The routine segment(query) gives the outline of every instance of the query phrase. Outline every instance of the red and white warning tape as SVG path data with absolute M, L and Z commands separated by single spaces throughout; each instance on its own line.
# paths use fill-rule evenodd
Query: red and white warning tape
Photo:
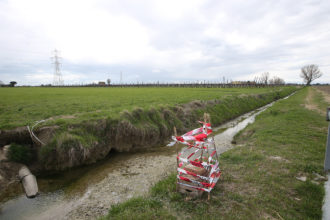
M 176 142 L 187 145 L 188 147 L 184 149 L 177 156 L 178 164 L 177 173 L 178 171 L 177 179 L 182 181 L 178 181 L 178 184 L 182 185 L 199 190 L 210 192 L 214 187 L 220 177 L 221 173 L 215 147 L 214 140 L 208 137 L 212 132 L 211 124 L 209 123 L 200 122 L 203 126 L 188 132 L 181 136 L 173 136 L 172 139 Z M 190 164 L 196 167 L 202 168 L 208 171 L 208 176 L 199 175 L 184 168 L 186 164 Z M 189 176 L 200 178 L 201 182 L 195 179 L 189 178 Z M 198 158 L 193 159 L 195 155 Z M 212 145 L 214 149 L 210 149 Z M 195 150 L 191 151 L 193 147 Z M 202 156 L 207 154 L 209 156 Z M 211 150 L 211 153 L 208 151 Z

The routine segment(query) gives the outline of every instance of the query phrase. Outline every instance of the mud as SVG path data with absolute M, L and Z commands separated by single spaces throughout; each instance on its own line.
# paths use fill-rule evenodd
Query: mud
M 0 190 L 1 188 L 0 201 L 1 201 L 6 197 L 12 193 L 13 192 L 11 192 L 13 188 L 8 186 L 10 186 L 16 184 L 16 186 L 19 180 L 18 177 L 18 172 L 19 170 L 22 166 L 23 165 L 18 163 L 6 161 L 0 161 Z M 1 210 L 0 212 L 0 218 L 1 216 Z

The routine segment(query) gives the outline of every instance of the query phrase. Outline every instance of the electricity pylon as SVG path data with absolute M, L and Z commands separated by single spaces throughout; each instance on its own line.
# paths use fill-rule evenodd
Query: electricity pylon
M 64 84 L 64 80 L 63 82 L 62 75 L 60 69 L 60 63 L 61 65 L 60 61 L 61 57 L 58 56 L 59 51 L 55 49 L 54 52 L 53 50 L 54 56 L 52 58 L 54 66 L 54 72 L 53 85 L 56 86 L 63 86 Z

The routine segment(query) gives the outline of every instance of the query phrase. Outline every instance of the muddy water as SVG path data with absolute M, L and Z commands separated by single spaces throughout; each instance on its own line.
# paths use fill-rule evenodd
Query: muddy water
M 163 147 L 159 148 L 154 148 L 146 152 L 140 152 L 132 154 L 115 154 L 111 156 L 104 161 L 95 165 L 70 171 L 58 176 L 42 177 L 38 179 L 40 194 L 36 199 L 28 199 L 22 194 L 13 198 L 0 206 L 0 219 L 94 219 L 98 216 L 107 214 L 110 206 L 117 203 L 122 202 L 132 197 L 146 194 L 152 185 L 176 170 L 175 148 L 171 147 Z M 272 105 L 272 103 L 252 112 L 243 115 L 215 129 L 215 140 L 217 147 L 218 155 L 234 147 L 231 143 L 235 134 L 246 127 L 249 123 L 253 123 L 257 115 Z

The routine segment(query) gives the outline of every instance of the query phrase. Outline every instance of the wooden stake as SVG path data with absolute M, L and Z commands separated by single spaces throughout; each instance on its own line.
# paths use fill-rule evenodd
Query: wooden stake
M 210 115 L 208 113 L 204 113 L 204 123 L 210 123 Z M 208 201 L 210 201 L 211 197 L 210 192 L 208 192 Z M 209 147 L 207 144 L 207 152 L 209 158 Z
M 175 125 L 173 129 L 174 131 L 174 135 L 176 138 L 177 134 L 177 131 Z M 175 144 L 176 151 L 177 157 L 178 155 L 178 147 L 176 142 Z M 177 167 L 178 165 L 178 158 L 177 160 Z
M 215 143 L 214 138 L 215 137 L 212 137 L 212 141 L 213 143 L 214 149 L 216 152 L 216 157 L 218 161 L 219 159 L 217 152 Z
M 210 117 L 208 113 L 204 113 L 203 118 L 204 116 L 204 122 L 205 124 L 210 122 Z M 200 161 L 202 161 L 202 158 L 204 149 L 202 149 L 202 151 Z M 209 158 L 209 150 L 207 146 L 207 152 Z M 206 131 L 208 130 L 204 131 L 202 132 L 208 132 Z
M 179 167 L 178 152 L 178 148 L 177 143 L 175 143 L 176 153 L 177 165 L 177 169 Z M 174 133 L 175 138 L 177 135 L 177 131 L 175 125 L 173 129 Z M 177 193 L 179 189 L 178 190 L 179 185 L 178 187 L 178 181 L 177 179 L 176 188 Z
M 200 161 L 201 163 L 203 159 L 203 155 L 204 149 L 203 150 L 204 144 L 200 147 L 202 148 L 201 151 Z M 204 123 L 207 123 L 207 113 L 204 113 L 204 117 L 203 115 L 204 119 Z M 206 132 L 204 129 L 203 132 Z

